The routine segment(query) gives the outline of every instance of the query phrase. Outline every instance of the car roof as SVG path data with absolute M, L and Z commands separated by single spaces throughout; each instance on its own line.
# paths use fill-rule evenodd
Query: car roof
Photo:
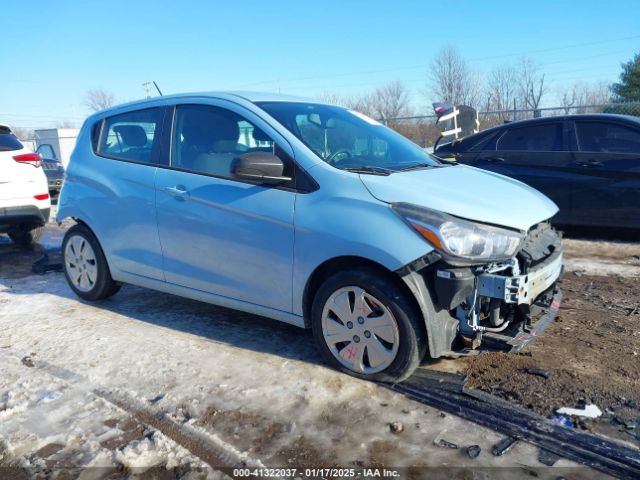
M 439 149 L 447 145 L 452 147 L 463 142 L 474 141 L 474 139 L 492 134 L 492 133 L 506 128 L 519 127 L 555 121 L 578 120 L 626 120 L 640 125 L 640 118 L 631 115 L 604 113 L 591 113 L 587 114 L 573 114 L 541 117 L 537 118 L 514 121 L 508 121 L 504 123 L 458 139 L 454 139 L 444 143 L 440 144 Z
M 160 100 L 169 100 L 195 97 L 225 99 L 243 99 L 252 103 L 265 102 L 288 102 L 322 104 L 330 105 L 328 103 L 320 100 L 296 96 L 277 93 L 246 91 L 210 91 L 208 92 L 202 92 L 184 93 L 167 95 L 134 101 L 116 105 L 107 109 L 95 113 L 101 116 L 106 113 L 123 109 L 129 109 L 132 107 L 143 106 L 149 103 L 154 103 Z
M 640 124 L 640 118 L 629 115 L 606 113 L 591 113 L 587 114 L 575 114 L 541 117 L 537 118 L 506 122 L 504 123 L 479 132 L 480 133 L 484 133 L 504 128 L 509 128 L 514 126 L 518 127 L 554 121 L 573 120 L 625 120 Z

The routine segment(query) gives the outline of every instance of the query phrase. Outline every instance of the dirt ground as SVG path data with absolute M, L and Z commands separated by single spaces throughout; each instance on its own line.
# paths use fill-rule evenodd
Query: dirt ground
M 529 478 L 533 471 L 542 478 L 603 478 L 600 473 L 562 459 L 549 469 L 538 460 L 539 448 L 521 441 L 505 456 L 493 456 L 490 449 L 503 438 L 497 432 L 416 402 L 385 387 L 346 376 L 323 365 L 308 332 L 278 322 L 132 286 L 124 286 L 116 296 L 96 304 L 82 302 L 71 292 L 61 272 L 33 275 L 30 266 L 45 250 L 54 253 L 59 247 L 64 229 L 50 224 L 40 246 L 32 250 L 22 250 L 0 235 L 0 478 L 7 477 L 3 467 L 44 477 L 54 471 L 74 478 L 79 472 L 94 478 L 118 478 L 132 474 L 157 478 L 226 478 L 220 467 L 372 467 L 403 468 L 407 478 L 452 478 L 452 467 L 465 479 L 471 469 L 485 471 L 485 478 Z M 477 459 L 466 454 L 466 447 L 477 445 L 482 449 Z M 443 439 L 456 445 L 456 449 L 442 447 L 435 439 Z M 392 424 L 402 425 L 401 432 L 391 431 Z
M 544 416 L 552 416 L 559 407 L 579 407 L 593 402 L 605 413 L 596 421 L 578 421 L 578 427 L 615 437 L 640 445 L 640 244 L 568 240 L 565 244 L 567 270 L 560 283 L 564 296 L 559 316 L 540 338 L 519 354 L 494 353 L 481 355 L 467 361 L 467 386 L 483 390 L 532 410 Z
M 599 472 L 580 467 L 578 476 L 568 475 L 576 465 L 562 458 L 548 471 L 538 460 L 538 448 L 520 441 L 508 455 L 494 458 L 489 451 L 503 437 L 493 431 L 410 400 L 382 386 L 354 379 L 323 366 L 308 332 L 254 316 L 127 285 L 114 297 L 97 304 L 83 303 L 72 294 L 61 272 L 33 275 L 30 266 L 44 251 L 58 250 L 64 229 L 51 224 L 41 244 L 29 252 L 18 248 L 0 235 L 0 470 L 10 464 L 38 474 L 56 469 L 92 468 L 94 478 L 143 473 L 160 478 L 170 469 L 172 477 L 224 478 L 219 466 L 242 465 L 269 467 L 381 466 L 417 469 L 416 479 L 428 472 L 450 476 L 444 468 L 484 468 L 489 478 L 529 478 L 533 470 L 543 478 L 603 478 Z M 558 406 L 574 406 L 582 401 L 593 402 L 607 412 L 607 420 L 587 425 L 591 430 L 632 441 L 632 425 L 637 411 L 640 341 L 639 290 L 640 244 L 568 240 L 566 244 L 568 270 L 561 284 L 565 295 L 559 319 L 521 355 L 488 354 L 473 358 L 427 362 L 424 367 L 469 373 L 469 383 L 547 416 Z M 551 373 L 548 379 L 525 372 L 534 365 Z M 470 445 L 479 445 L 483 453 L 472 459 L 463 452 Z M 438 437 L 458 445 L 455 450 L 434 445 Z M 404 426 L 400 434 L 389 430 L 394 422 Z

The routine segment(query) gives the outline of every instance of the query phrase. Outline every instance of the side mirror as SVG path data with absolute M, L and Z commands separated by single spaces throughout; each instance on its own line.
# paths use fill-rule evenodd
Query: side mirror
M 275 185 L 286 182 L 292 178 L 283 176 L 284 170 L 284 164 L 280 158 L 270 153 L 264 152 L 250 152 L 237 156 L 233 160 L 231 168 L 231 173 L 233 177 L 238 179 L 271 185 Z

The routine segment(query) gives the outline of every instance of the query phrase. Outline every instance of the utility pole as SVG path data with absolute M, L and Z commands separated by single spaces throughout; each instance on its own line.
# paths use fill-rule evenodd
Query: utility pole
M 146 98 L 151 98 L 151 94 L 152 86 L 155 88 L 159 95 L 159 96 L 163 96 L 162 92 L 155 81 L 151 80 L 153 81 L 147 81 L 143 83 L 142 84 L 143 88 L 144 86 Z
M 152 83 L 151 81 L 147 81 L 141 84 L 144 87 L 145 91 L 145 98 L 151 98 L 151 87 Z

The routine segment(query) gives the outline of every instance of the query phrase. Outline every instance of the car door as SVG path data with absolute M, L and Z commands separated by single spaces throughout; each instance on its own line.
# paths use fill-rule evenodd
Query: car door
M 640 123 L 624 123 L 619 121 L 602 119 L 585 120 L 575 120 L 575 129 L 578 148 L 574 155 L 574 169 L 580 172 L 579 179 L 575 186 L 574 200 L 576 205 L 575 214 L 585 225 L 603 225 L 615 227 L 625 227 L 640 228 Z
M 178 285 L 288 312 L 292 309 L 293 218 L 296 192 L 286 185 L 276 187 L 238 181 L 232 177 L 230 170 L 234 156 L 251 151 L 277 151 L 289 169 L 293 169 L 292 150 L 288 143 L 255 114 L 230 102 L 219 100 L 206 105 L 177 104 L 173 114 L 168 167 L 159 169 L 156 179 L 158 225 L 164 259 L 165 281 Z
M 71 188 L 66 194 L 67 209 L 77 203 L 82 212 L 90 212 L 86 219 L 103 246 L 115 279 L 122 274 L 163 280 L 162 259 L 156 219 L 155 177 L 160 156 L 160 144 L 163 114 L 161 106 L 120 113 L 106 118 L 92 129 L 92 144 L 96 154 L 83 161 L 72 163 L 70 168 Z
M 553 200 L 561 208 L 554 221 L 560 222 L 569 221 L 572 213 L 572 179 L 569 170 L 572 158 L 568 143 L 568 128 L 563 121 L 536 122 L 520 126 L 515 125 L 507 129 L 495 142 L 495 149 L 491 148 L 483 150 L 475 162 L 476 166 L 520 180 L 538 190 Z M 493 148 L 493 142 L 488 145 Z

